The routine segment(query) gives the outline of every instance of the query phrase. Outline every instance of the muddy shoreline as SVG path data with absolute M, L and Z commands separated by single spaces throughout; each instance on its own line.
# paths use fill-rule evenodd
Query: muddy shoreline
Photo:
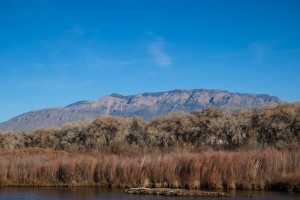
M 196 190 L 179 189 L 161 188 L 147 188 L 141 187 L 143 188 L 133 188 L 125 189 L 124 192 L 128 194 L 150 195 L 154 195 L 171 196 L 191 196 L 210 197 L 229 197 L 230 195 L 224 192 L 215 192 Z

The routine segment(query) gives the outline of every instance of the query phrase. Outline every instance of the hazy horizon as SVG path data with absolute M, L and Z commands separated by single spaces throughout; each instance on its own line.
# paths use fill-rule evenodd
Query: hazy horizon
M 62 0 L 45 1 L 31 0 L 27 1 L 14 0 L 0 2 L 0 88 L 2 92 L 0 103 L 0 123 L 27 111 L 50 107 L 63 106 L 82 100 L 94 100 L 102 96 L 118 93 L 124 95 L 130 95 L 139 93 L 167 91 L 177 89 L 217 89 L 241 93 L 264 94 L 278 97 L 285 101 L 292 102 L 300 100 L 300 26 L 300 1 L 292 0 L 265 0 L 261 1 L 217 0 L 210 1 L 176 0 L 159 0 L 97 1 L 79 1 Z

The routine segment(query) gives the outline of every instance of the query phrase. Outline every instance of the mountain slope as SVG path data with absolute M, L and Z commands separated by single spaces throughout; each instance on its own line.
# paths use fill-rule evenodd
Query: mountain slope
M 80 101 L 69 105 L 65 107 L 61 107 L 38 110 L 22 114 L 0 124 L 0 130 L 15 130 L 19 131 L 26 130 L 33 130 L 42 127 L 59 127 L 68 122 L 92 119 L 100 115 L 129 116 L 140 116 L 145 119 L 149 119 L 155 117 L 155 116 L 178 111 L 183 111 L 190 112 L 196 109 L 202 109 L 212 105 L 218 107 L 243 108 L 252 108 L 267 104 L 281 104 L 283 101 L 276 97 L 266 95 L 262 95 L 235 93 L 231 93 L 227 91 L 219 90 L 210 90 L 197 89 L 193 90 L 176 90 L 164 92 L 152 93 L 148 93 L 126 96 L 115 94 L 102 97 L 94 101 Z

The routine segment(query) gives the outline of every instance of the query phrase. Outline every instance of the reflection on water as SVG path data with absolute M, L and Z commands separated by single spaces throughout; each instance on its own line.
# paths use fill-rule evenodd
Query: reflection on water
M 84 199 L 93 200 L 113 200 L 117 199 L 122 200 L 179 200 L 208 199 L 212 200 L 217 199 L 230 199 L 239 200 L 248 199 L 250 198 L 245 197 L 249 194 L 255 196 L 251 199 L 269 200 L 278 199 L 300 199 L 300 194 L 292 194 L 280 192 L 253 191 L 233 191 L 229 192 L 232 197 L 224 198 L 214 198 L 210 197 L 206 198 L 194 197 L 171 197 L 155 196 L 131 195 L 122 193 L 122 189 L 108 189 L 96 187 L 59 187 L 61 188 L 53 187 L 37 187 L 33 188 L 23 187 L 0 187 L 0 200 L 50 200 L 71 199 L 86 200 Z

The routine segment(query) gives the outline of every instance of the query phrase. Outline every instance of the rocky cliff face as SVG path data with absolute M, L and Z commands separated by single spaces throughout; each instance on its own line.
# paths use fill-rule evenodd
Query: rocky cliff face
M 32 130 L 43 127 L 59 127 L 66 123 L 71 122 L 92 119 L 100 115 L 109 115 L 129 117 L 130 116 L 139 116 L 145 119 L 150 119 L 156 116 L 172 112 L 181 111 L 191 112 L 197 109 L 202 109 L 211 106 L 237 108 L 252 108 L 267 104 L 281 104 L 283 101 L 276 97 L 266 95 L 262 95 L 235 93 L 231 93 L 227 91 L 219 90 L 210 90 L 197 89 L 193 90 L 176 90 L 164 92 L 152 93 L 148 93 L 126 96 L 115 94 L 109 96 L 105 96 L 95 101 L 82 101 L 71 104 L 65 107 L 60 107 L 33 111 L 20 115 L 0 124 L 0 130 L 16 130 L 20 131 L 27 130 Z

